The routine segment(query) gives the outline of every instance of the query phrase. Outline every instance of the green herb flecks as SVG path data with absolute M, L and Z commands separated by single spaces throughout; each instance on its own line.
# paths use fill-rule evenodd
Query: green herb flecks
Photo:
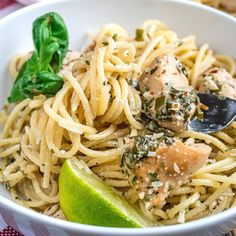
M 165 105 L 165 100 L 166 100 L 164 95 L 160 97 L 155 100 L 155 108 L 157 112 L 161 107 Z
M 15 197 L 15 200 L 21 200 L 21 199 L 17 194 Z
M 138 162 L 142 160 L 144 158 L 146 158 L 158 148 L 160 143 L 165 142 L 167 138 L 171 141 L 172 137 L 168 137 L 163 133 L 152 133 L 145 131 L 143 132 L 145 133 L 141 133 L 133 139 L 133 140 L 135 144 L 132 148 L 129 149 L 123 154 L 121 162 L 122 169 L 129 175 L 132 175 L 133 170 Z
M 151 68 L 150 75 L 153 75 L 156 71 L 158 68 L 158 66 L 154 67 L 152 70 Z
M 158 180 L 158 176 L 156 172 L 152 172 L 150 173 L 149 174 L 150 182 L 153 182 Z
M 179 40 L 176 42 L 177 46 L 178 47 L 179 47 L 183 45 L 183 41 L 181 40 Z
M 152 96 L 148 96 L 146 97 L 142 95 L 141 97 L 142 101 L 142 113 L 144 114 L 139 116 L 142 117 L 142 122 L 149 122 L 148 120 L 155 122 L 160 125 L 170 123 L 174 125 L 178 123 L 184 127 L 190 119 L 191 119 L 195 116 L 199 116 L 199 118 L 203 115 L 200 106 L 200 102 L 198 97 L 194 89 L 187 91 L 179 91 L 172 87 L 170 87 L 166 93 L 161 96 L 156 98 Z
M 106 46 L 110 44 L 107 42 L 102 42 L 103 46 Z
M 116 41 L 117 41 L 117 39 L 118 35 L 116 34 L 115 33 L 112 37 L 113 40 Z
M 199 100 L 197 95 L 195 91 L 194 90 L 188 91 L 190 92 L 183 91 L 179 91 L 173 88 L 171 88 L 167 96 L 165 96 L 165 102 L 163 107 L 162 105 L 158 111 L 157 109 L 156 118 L 157 120 L 168 121 L 173 121 L 177 120 L 181 118 L 183 122 L 187 122 L 191 117 L 195 106 L 196 108 L 199 104 Z
M 176 66 L 176 67 L 180 73 L 184 75 L 188 78 L 188 73 L 185 67 L 182 63 L 178 62 Z
M 144 30 L 142 29 L 136 29 L 136 33 L 135 40 L 138 41 L 144 41 Z
M 89 60 L 85 60 L 85 63 L 88 65 L 90 65 L 90 61 Z

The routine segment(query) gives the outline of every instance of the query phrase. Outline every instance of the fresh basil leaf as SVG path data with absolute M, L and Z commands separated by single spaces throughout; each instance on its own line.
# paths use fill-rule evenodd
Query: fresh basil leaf
M 13 88 L 12 88 L 10 97 L 8 97 L 8 102 L 13 103 L 23 100 L 26 98 L 27 98 L 23 93 L 21 89 L 22 78 L 23 78 L 28 75 L 32 74 L 36 71 L 39 71 L 39 58 L 38 58 L 36 53 L 34 52 L 30 59 L 24 63 L 14 83 Z
M 36 19 L 33 24 L 33 36 L 35 48 L 38 51 L 39 55 L 43 55 L 46 53 L 45 50 L 47 51 L 47 46 L 50 45 L 56 45 L 52 43 L 57 43 L 58 45 L 58 49 L 54 51 L 54 53 L 48 58 L 46 59 L 50 61 L 50 65 L 54 72 L 55 73 L 57 73 L 61 67 L 62 63 L 63 60 L 67 52 L 68 46 L 68 34 L 66 26 L 61 16 L 56 13 L 52 12 L 50 12 Z
M 68 34 L 66 26 L 61 16 L 54 12 L 50 12 L 36 19 L 33 24 L 33 30 L 32 30 L 35 49 L 33 53 L 31 58 L 23 65 L 16 79 L 12 89 L 10 97 L 8 99 L 9 103 L 14 103 L 22 100 L 26 98 L 32 98 L 36 95 L 43 94 L 48 97 L 54 96 L 63 85 L 63 79 L 59 76 L 55 74 L 59 72 L 62 65 L 63 61 L 68 49 Z
M 25 96 L 28 97 L 32 98 L 37 95 L 42 94 L 47 95 L 45 96 L 50 97 L 54 96 L 57 91 L 61 89 L 64 83 L 63 79 L 59 76 L 55 74 L 48 72 L 44 71 L 34 75 L 36 74 L 25 76 L 22 80 L 20 85 L 20 89 Z

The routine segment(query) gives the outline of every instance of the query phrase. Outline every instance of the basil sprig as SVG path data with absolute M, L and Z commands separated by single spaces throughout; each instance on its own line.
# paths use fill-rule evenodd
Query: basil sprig
M 61 16 L 54 12 L 50 12 L 36 19 L 33 23 L 33 31 L 32 29 L 34 45 L 35 49 L 30 59 L 25 62 L 20 71 L 16 79 L 12 89 L 11 94 L 8 100 L 11 103 L 15 103 L 23 100 L 26 98 L 32 98 L 37 95 L 42 94 L 48 97 L 55 95 L 62 87 L 64 83 L 63 78 L 57 75 L 62 65 L 63 60 L 67 52 L 68 48 L 68 32 L 65 23 Z

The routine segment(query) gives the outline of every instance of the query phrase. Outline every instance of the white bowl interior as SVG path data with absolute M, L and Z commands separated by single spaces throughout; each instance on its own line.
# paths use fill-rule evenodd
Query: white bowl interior
M 80 50 L 89 42 L 88 33 L 95 32 L 103 25 L 111 22 L 120 24 L 133 34 L 136 28 L 140 26 L 143 21 L 150 19 L 157 19 L 166 23 L 169 27 L 177 32 L 180 37 L 196 34 L 198 44 L 200 45 L 206 42 L 218 53 L 227 54 L 236 58 L 236 49 L 235 45 L 236 39 L 236 19 L 223 13 L 217 11 L 197 4 L 177 0 L 98 0 L 61 0 L 63 1 L 50 2 L 32 6 L 15 13 L 0 22 L 0 53 L 1 57 L 0 70 L 0 107 L 4 104 L 9 94 L 12 83 L 8 70 L 9 61 L 15 54 L 27 51 L 32 49 L 32 42 L 31 29 L 33 20 L 42 14 L 51 11 L 56 11 L 62 15 L 66 23 L 69 30 L 70 42 L 70 49 Z M 5 188 L 1 185 L 0 190 L 0 195 L 10 199 L 9 195 Z

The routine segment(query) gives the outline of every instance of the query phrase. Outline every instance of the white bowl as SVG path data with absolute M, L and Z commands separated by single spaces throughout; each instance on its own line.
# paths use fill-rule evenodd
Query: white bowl
M 215 51 L 219 53 L 227 54 L 234 57 L 236 56 L 236 19 L 218 11 L 189 1 L 170 0 L 86 0 L 63 0 L 59 1 L 49 1 L 31 6 L 16 12 L 0 21 L 0 53 L 1 57 L 0 70 L 0 105 L 3 105 L 8 95 L 12 84 L 8 70 L 8 64 L 10 59 L 17 53 L 32 49 L 31 28 L 33 20 L 42 14 L 51 11 L 59 12 L 64 18 L 69 30 L 70 40 L 70 48 L 80 50 L 87 42 L 87 38 L 86 34 L 91 31 L 95 31 L 104 24 L 112 22 L 120 24 L 133 32 L 144 20 L 151 19 L 158 19 L 164 22 L 181 36 L 186 36 L 192 34 L 196 34 L 199 45 L 207 41 Z M 56 235 L 60 236 L 69 235 L 104 235 L 108 236 L 121 235 L 189 235 L 219 235 L 230 230 L 236 226 L 236 208 L 230 209 L 222 213 L 206 218 L 183 224 L 156 228 L 136 229 L 131 229 L 109 228 L 77 224 L 56 219 L 46 216 L 25 208 L 13 202 L 9 194 L 3 186 L 0 186 L 0 212 L 8 223 L 14 227 L 18 227 L 26 236 L 34 235 L 33 232 L 38 236 Z

